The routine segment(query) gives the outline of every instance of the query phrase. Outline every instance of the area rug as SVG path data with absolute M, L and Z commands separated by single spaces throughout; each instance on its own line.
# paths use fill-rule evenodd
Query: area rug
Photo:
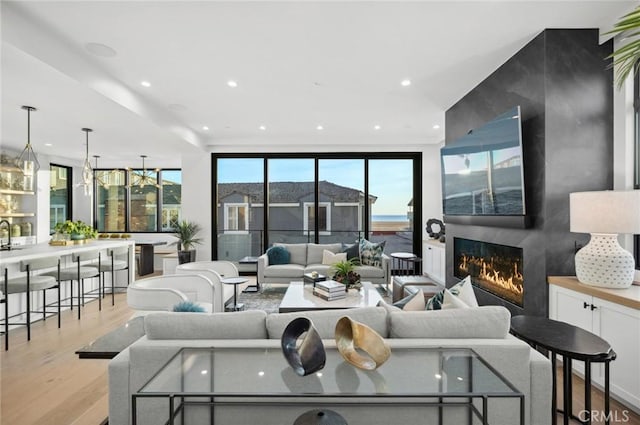
M 263 310 L 268 313 L 273 313 L 277 312 L 282 299 L 287 289 L 288 285 L 272 284 L 262 285 L 261 292 L 253 293 L 242 293 L 238 295 L 238 302 L 244 304 L 245 310 Z M 386 302 L 390 303 L 390 297 L 381 292 L 381 296 Z

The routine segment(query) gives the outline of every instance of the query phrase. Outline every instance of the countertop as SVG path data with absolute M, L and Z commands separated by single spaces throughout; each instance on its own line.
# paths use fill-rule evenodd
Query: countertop
M 626 289 L 611 289 L 587 285 L 580 283 L 575 276 L 548 276 L 548 283 L 554 285 L 566 288 L 581 293 L 589 295 L 637 310 L 640 310 L 640 286 L 634 285 Z
M 134 245 L 135 241 L 132 239 L 96 239 L 87 243 L 79 245 L 59 246 L 53 246 L 46 243 L 41 243 L 33 245 L 27 245 L 18 249 L 0 252 L 0 264 L 10 264 L 26 260 L 47 256 L 59 255 L 62 256 L 69 255 L 76 252 L 79 252 L 119 247 L 125 245 Z

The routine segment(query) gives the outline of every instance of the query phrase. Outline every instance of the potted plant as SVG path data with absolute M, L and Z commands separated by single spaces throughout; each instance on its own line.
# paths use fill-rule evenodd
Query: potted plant
M 619 35 L 623 33 L 627 34 L 627 38 L 622 42 L 620 47 L 608 57 L 613 59 L 613 65 L 618 71 L 616 78 L 617 87 L 620 89 L 629 74 L 638 72 L 638 64 L 640 64 L 640 38 L 637 37 L 640 35 L 640 7 L 636 7 L 635 9 L 621 18 L 607 34 Z
M 178 263 L 182 264 L 195 261 L 196 257 L 196 252 L 192 245 L 194 245 L 202 243 L 202 239 L 197 237 L 197 235 L 201 229 L 200 225 L 186 220 L 181 220 L 174 229 L 174 234 L 178 239 Z
M 355 264 L 352 258 L 349 260 L 345 260 L 335 263 L 331 268 L 334 272 L 332 279 L 338 282 L 345 284 L 347 290 L 351 288 L 359 289 L 361 288 L 360 275 L 355 272 Z
M 54 229 L 57 233 L 61 234 L 68 235 L 71 240 L 78 240 L 93 239 L 97 237 L 97 231 L 87 224 L 79 220 L 74 222 L 70 220 L 66 220 L 65 222 L 61 222 L 57 223 Z

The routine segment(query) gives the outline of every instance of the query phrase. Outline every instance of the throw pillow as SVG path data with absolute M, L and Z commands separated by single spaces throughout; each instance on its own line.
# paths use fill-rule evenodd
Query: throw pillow
M 461 301 L 469 307 L 478 307 L 478 303 L 475 296 L 471 282 L 470 276 L 467 277 L 452 287 L 439 292 L 427 301 L 426 310 L 438 310 L 444 308 L 452 308 L 448 306 L 444 307 L 445 299 L 444 301 L 445 291 L 449 291 L 451 295 L 458 297 Z
M 355 243 L 350 245 L 342 243 L 342 252 L 347 254 L 347 260 L 351 260 L 353 261 L 355 265 L 360 265 L 359 243 Z
M 387 303 L 383 300 L 380 300 L 377 305 L 377 307 L 384 307 L 388 314 L 389 313 L 400 311 L 402 311 L 402 309 L 393 305 Z
M 346 261 L 347 259 L 347 254 L 345 253 L 334 253 L 330 251 L 326 250 L 323 250 L 323 254 L 322 263 L 324 265 L 332 265 L 337 263 L 341 261 Z
M 405 311 L 420 311 L 425 310 L 425 301 L 423 292 L 420 290 L 394 303 L 393 306 L 397 307 Z
M 453 295 L 448 289 L 445 288 L 443 298 L 442 309 L 451 309 L 470 308 L 470 306 L 468 305 L 458 296 Z
M 269 261 L 269 265 L 273 265 L 290 264 L 290 253 L 285 247 L 281 246 L 273 246 L 266 251 L 267 256 Z
M 360 259 L 362 265 L 367 265 L 377 267 L 382 267 L 382 256 L 386 240 L 379 243 L 373 243 L 365 239 L 361 239 L 359 243 L 359 247 Z
M 177 304 L 173 307 L 173 311 L 176 312 L 196 312 L 198 313 L 205 312 L 205 309 L 201 306 L 191 301 L 184 301 Z

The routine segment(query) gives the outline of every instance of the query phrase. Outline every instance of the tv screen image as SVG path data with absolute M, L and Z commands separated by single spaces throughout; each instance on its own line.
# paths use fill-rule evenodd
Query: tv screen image
M 457 140 L 441 148 L 441 158 L 443 201 L 443 211 L 445 215 L 525 215 L 525 209 L 520 106 L 516 106 Z

